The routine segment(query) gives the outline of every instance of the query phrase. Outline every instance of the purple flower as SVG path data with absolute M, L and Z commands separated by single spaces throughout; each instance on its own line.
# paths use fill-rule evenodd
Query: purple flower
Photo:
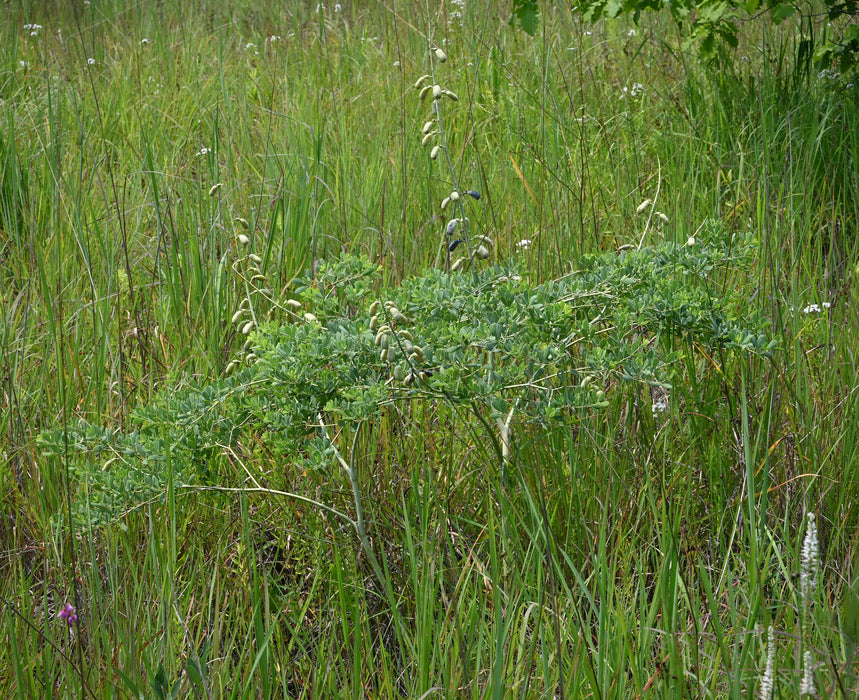
M 57 614 L 57 618 L 65 620 L 69 626 L 71 626 L 77 623 L 78 619 L 75 608 L 70 603 L 66 603 Z

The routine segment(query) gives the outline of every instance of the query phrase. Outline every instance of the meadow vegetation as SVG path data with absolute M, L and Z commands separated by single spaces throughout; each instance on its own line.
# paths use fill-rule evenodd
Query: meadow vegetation
M 810 10 L 781 22 L 740 25 L 736 49 L 705 62 L 665 13 L 587 23 L 566 5 L 546 3 L 533 36 L 508 21 L 511 9 L 492 2 L 260 3 L 249 0 L 136 3 L 107 0 L 72 4 L 17 0 L 0 6 L 0 446 L 0 603 L 0 693 L 5 697 L 304 697 L 849 697 L 859 691 L 859 451 L 856 277 L 859 273 L 859 76 L 806 60 L 827 19 Z

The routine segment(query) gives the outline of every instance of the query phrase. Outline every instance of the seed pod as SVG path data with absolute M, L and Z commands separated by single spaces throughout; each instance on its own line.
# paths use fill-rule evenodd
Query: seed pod
M 209 191 L 209 197 L 213 197 L 223 185 L 223 183 L 217 183 L 211 187 Z
M 371 316 L 377 314 L 380 308 L 380 302 L 377 300 L 372 303 L 369 309 L 369 312 Z
M 457 217 L 449 221 L 446 226 L 445 232 L 447 236 L 452 236 L 455 231 L 459 225 L 460 221 Z
M 405 378 L 403 383 L 407 386 L 411 385 L 414 382 L 415 378 L 415 374 L 410 372 Z
M 458 97 L 456 94 L 449 90 L 446 89 L 442 91 L 443 95 L 453 100 L 454 101 L 458 101 Z
M 661 212 L 656 212 L 656 216 L 665 224 L 666 224 L 670 223 L 670 219 L 667 215 L 660 211 Z
M 243 218 L 239 217 L 238 217 L 234 219 L 234 221 L 239 223 L 245 230 L 249 230 L 249 224 L 247 220 Z
M 419 346 L 413 346 L 411 353 L 411 359 L 415 360 L 418 362 L 423 362 L 425 358 L 423 349 Z
M 422 100 L 429 94 L 431 93 L 433 89 L 431 85 L 427 85 L 422 88 L 418 97 Z
M 253 339 L 249 338 L 243 343 L 242 350 L 244 352 L 248 352 L 252 347 L 253 343 Z
M 252 364 L 253 363 L 258 359 L 256 355 L 253 353 L 251 353 L 246 356 L 245 361 Z
M 457 239 L 448 244 L 448 250 L 449 252 L 453 252 L 459 245 L 460 244 L 464 242 L 464 239 Z
M 436 84 L 432 86 L 432 93 L 433 99 L 437 99 L 441 96 L 443 91 L 440 85 Z
M 303 317 L 305 321 L 309 323 L 313 323 L 317 322 L 317 319 L 314 314 L 310 313 L 311 312 L 306 312 Z
M 438 145 L 434 146 L 430 154 L 430 158 L 433 160 L 437 159 L 440 151 L 440 147 L 441 146 Z
M 440 48 L 434 48 L 434 54 L 437 60 L 441 63 L 447 62 L 447 56 L 445 52 Z
M 460 195 L 458 191 L 452 191 L 449 196 L 449 199 L 454 202 L 458 201 L 460 199 Z
M 243 298 L 240 304 L 240 308 L 249 308 L 250 304 L 249 300 L 246 296 L 245 298 Z
M 393 376 L 394 380 L 398 381 L 403 381 L 405 374 L 403 367 L 400 363 L 394 367 Z
M 264 275 L 260 274 L 255 274 L 250 280 L 251 284 L 259 281 L 264 282 L 266 279 Z
M 369 329 L 374 332 L 377 331 L 379 325 L 378 320 L 378 316 L 375 315 L 371 317 L 369 325 Z
M 248 336 L 253 329 L 255 325 L 254 321 L 247 321 L 241 329 L 241 333 Z
M 414 86 L 415 89 L 419 89 L 423 86 L 425 82 L 432 78 L 431 77 L 430 75 L 423 75 L 415 82 Z
M 386 349 L 382 349 L 380 353 L 380 361 L 383 363 L 387 362 L 388 354 L 388 350 Z
M 237 324 L 242 318 L 245 314 L 245 309 L 240 309 L 236 311 L 233 315 L 231 320 L 231 324 Z
M 250 244 L 250 240 L 247 235 L 243 234 L 238 234 L 237 239 L 240 244 L 244 246 L 248 246 Z
M 478 200 L 481 198 L 481 194 L 478 192 L 474 190 L 468 190 L 464 193 L 470 196 L 476 200 Z
M 237 364 L 235 361 L 231 361 L 227 366 L 225 370 L 225 375 L 229 377 L 235 371 Z
M 255 254 L 251 253 L 248 257 L 252 261 L 258 265 L 262 263 L 262 258 L 261 258 Z
M 411 321 L 409 319 L 397 309 L 393 309 L 391 314 L 393 321 L 400 323 L 407 323 Z
M 413 351 L 414 345 L 410 342 L 412 341 L 404 340 L 402 342 L 402 348 L 405 354 L 408 355 Z
M 412 336 L 408 330 L 404 329 L 399 331 L 399 336 L 403 339 L 407 341 L 411 341 L 413 340 Z
M 374 343 L 377 347 L 381 346 L 382 338 L 383 338 L 385 334 L 383 330 L 379 330 L 376 334 L 374 339 Z
M 643 213 L 652 203 L 652 199 L 645 199 L 636 209 L 636 213 L 639 214 Z
M 432 140 L 434 136 L 438 134 L 438 131 L 433 131 L 423 136 L 421 143 L 424 147 L 428 145 Z
M 435 120 L 430 120 L 425 123 L 422 129 L 422 133 L 425 135 L 431 132 L 433 129 L 435 122 Z
M 388 350 L 390 346 L 390 336 L 387 334 L 383 334 L 381 337 L 380 345 L 383 350 Z
M 474 257 L 484 260 L 488 258 L 490 254 L 485 246 L 482 245 L 475 249 L 473 253 L 473 257 Z
M 451 266 L 451 270 L 454 271 L 458 271 L 462 266 L 465 260 L 465 258 L 459 257 Z
M 482 243 L 488 247 L 493 247 L 494 243 L 492 239 L 488 236 L 484 235 L 484 236 L 479 237 L 478 242 Z
M 294 299 L 289 299 L 285 302 L 286 306 L 287 306 L 296 311 L 302 309 L 302 303 Z

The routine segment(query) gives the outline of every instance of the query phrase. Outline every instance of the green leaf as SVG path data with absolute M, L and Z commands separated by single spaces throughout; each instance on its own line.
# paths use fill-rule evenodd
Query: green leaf
M 518 24 L 525 32 L 532 36 L 536 34 L 538 24 L 539 10 L 536 0 L 515 0 L 514 4 L 513 13 L 510 23 L 512 25 Z
M 786 3 L 780 3 L 772 8 L 771 13 L 772 19 L 775 24 L 779 24 L 786 19 L 790 17 L 795 13 L 796 9 L 793 5 Z

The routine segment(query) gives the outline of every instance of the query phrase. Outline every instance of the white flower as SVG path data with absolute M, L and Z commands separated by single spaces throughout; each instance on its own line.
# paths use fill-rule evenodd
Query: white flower
M 808 606 L 810 595 L 816 590 L 819 565 L 819 546 L 816 523 L 814 513 L 807 513 L 806 518 L 806 530 L 801 553 L 801 572 L 800 576 L 803 604 Z
M 831 307 L 831 303 L 827 302 L 823 302 L 819 305 L 815 303 L 807 306 L 802 309 L 802 314 L 820 313 L 822 309 L 827 309 Z
M 527 251 L 530 247 L 532 243 L 532 239 L 523 239 L 516 243 L 517 248 L 522 251 Z
M 628 37 L 632 37 L 636 36 L 637 33 L 636 30 L 633 28 L 628 31 L 626 36 Z
M 21 60 L 19 62 L 19 66 L 24 69 L 25 69 L 29 68 L 29 64 L 27 61 Z
M 654 419 L 658 417 L 659 414 L 668 410 L 668 402 L 664 399 L 661 398 L 652 404 L 652 415 Z
M 324 12 L 326 8 L 324 4 L 319 2 L 316 6 L 315 11 L 317 15 L 321 13 L 319 12 Z
M 342 8 L 341 4 L 337 3 L 334 7 L 334 12 L 337 13 L 341 12 Z
M 812 695 L 816 695 L 816 691 L 812 671 L 812 655 L 811 651 L 805 651 L 803 658 L 803 676 L 799 690 L 800 695 L 810 694 Z
M 96 64 L 96 60 L 93 58 L 87 58 L 87 62 L 86 62 L 88 66 L 91 66 Z
M 257 47 L 256 46 L 254 43 L 253 43 L 249 42 L 245 44 L 245 50 L 249 50 Z
M 141 45 L 146 45 L 150 43 L 150 41 L 149 39 L 144 37 L 140 42 Z
M 765 671 L 760 684 L 758 696 L 759 700 L 771 700 L 773 692 L 775 669 L 775 642 L 774 627 L 770 625 L 767 646 L 767 658 Z
M 199 156 L 207 155 L 211 150 L 210 148 L 203 146 L 200 150 L 196 155 L 201 155 Z

